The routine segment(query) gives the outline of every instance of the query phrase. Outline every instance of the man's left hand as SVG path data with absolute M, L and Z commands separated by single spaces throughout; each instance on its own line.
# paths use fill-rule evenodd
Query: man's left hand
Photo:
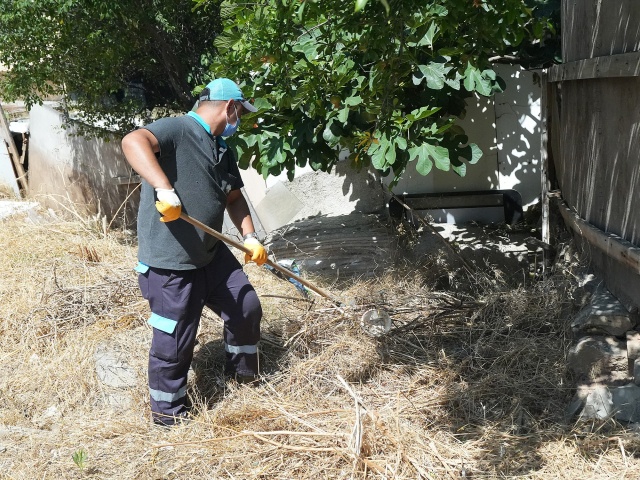
M 261 266 L 267 261 L 268 257 L 267 253 L 265 249 L 258 239 L 251 237 L 244 240 L 244 247 L 252 251 L 251 256 L 249 253 L 245 253 L 245 263 L 252 261 Z

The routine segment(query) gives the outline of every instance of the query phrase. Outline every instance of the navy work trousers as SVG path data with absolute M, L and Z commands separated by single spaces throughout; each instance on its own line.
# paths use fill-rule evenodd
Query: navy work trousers
M 172 424 L 174 419 L 186 415 L 186 392 L 187 376 L 193 356 L 196 336 L 203 308 L 207 306 L 223 319 L 226 356 L 226 369 L 228 373 L 249 376 L 258 375 L 258 347 L 262 309 L 258 298 L 240 264 L 227 247 L 221 242 L 217 245 L 214 259 L 207 266 L 193 270 L 167 270 L 150 267 L 148 271 L 139 275 L 139 284 L 143 297 L 149 301 L 152 317 L 149 322 L 154 326 L 149 358 L 148 372 L 152 417 L 158 423 Z

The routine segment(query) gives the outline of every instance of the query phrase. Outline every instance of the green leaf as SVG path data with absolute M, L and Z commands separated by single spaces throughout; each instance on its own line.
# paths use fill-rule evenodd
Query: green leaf
M 396 150 L 393 144 L 391 144 L 387 150 L 386 153 L 386 164 L 389 166 L 394 164 L 396 160 Z
M 357 12 L 361 10 L 365 7 L 368 2 L 368 0 L 356 0 L 355 5 L 355 11 Z
M 457 71 L 456 70 L 454 78 L 447 78 L 445 79 L 445 83 L 455 90 L 460 90 L 460 82 L 463 78 L 463 76 Z
M 429 28 L 423 38 L 415 45 L 420 46 L 427 46 L 432 47 L 433 43 L 434 37 L 438 30 L 438 28 L 435 22 L 432 22 Z
M 262 164 L 261 167 L 261 173 L 264 179 L 265 179 L 269 176 L 270 172 L 270 167 L 267 165 L 266 164 Z
M 445 65 L 441 63 L 431 62 L 426 65 L 419 65 L 418 67 L 421 72 L 427 80 L 427 87 L 434 90 L 440 90 L 444 87 L 446 71 L 445 69 Z
M 464 73 L 464 80 L 463 85 L 467 91 L 472 92 L 475 90 L 475 82 L 474 71 L 478 70 L 469 63 Z
M 440 146 L 435 146 L 425 142 L 418 146 L 412 147 L 409 151 L 410 160 L 414 160 L 417 159 L 416 170 L 423 175 L 427 175 L 431 170 L 434 164 L 438 169 L 446 171 L 450 170 L 450 165 L 449 152 L 447 148 Z
M 467 68 L 465 71 L 465 76 L 464 85 L 466 90 L 470 92 L 477 91 L 480 95 L 487 96 L 491 95 L 491 82 L 485 78 L 481 72 L 477 68 L 473 66 L 469 63 Z
M 438 54 L 442 56 L 455 56 L 460 54 L 462 50 L 458 47 L 453 46 L 451 47 L 445 47 L 441 48 L 438 50 Z
M 426 107 L 422 107 L 412 111 L 406 117 L 407 120 L 413 121 L 417 121 L 426 118 L 439 111 L 441 107 L 432 108 Z
M 453 164 L 451 164 L 451 169 L 461 177 L 464 177 L 466 174 L 466 164 L 463 163 L 457 166 Z
M 322 153 L 316 150 L 311 150 L 309 153 L 309 166 L 315 171 L 321 170 L 324 165 L 325 159 L 322 154 Z
M 471 159 L 468 160 L 470 164 L 476 164 L 482 156 L 483 154 L 482 150 L 474 143 L 468 144 L 471 148 L 472 154 Z
M 222 2 L 220 6 L 220 15 L 221 19 L 226 20 L 233 19 L 238 13 L 242 9 L 235 4 L 228 2 Z
M 304 19 L 304 12 L 306 4 L 305 0 L 300 5 L 296 13 L 296 19 L 299 24 L 303 23 Z
M 451 120 L 446 123 L 436 128 L 435 132 L 434 130 L 434 135 L 440 135 L 453 127 L 455 125 Z
M 236 44 L 242 40 L 241 32 L 237 30 L 232 31 L 227 31 L 221 34 L 216 37 L 213 43 L 215 47 L 221 50 L 231 50 Z
M 259 97 L 254 100 L 253 104 L 258 110 L 259 111 L 267 110 L 273 108 L 273 105 L 264 97 Z
M 336 121 L 338 119 L 335 117 L 330 119 L 325 128 L 323 132 L 323 138 L 329 146 L 333 147 L 337 145 L 340 141 L 341 135 L 341 130 L 339 126 Z
M 72 458 L 75 464 L 82 470 L 85 468 L 87 459 L 87 454 L 85 450 L 82 448 L 72 454 Z
M 277 140 L 272 142 L 267 154 L 269 156 L 271 164 L 280 164 L 286 162 L 286 155 L 283 149 L 283 143 L 281 138 Z
M 378 143 L 372 143 L 369 149 L 368 153 L 371 159 L 372 164 L 376 169 L 380 170 L 384 170 L 388 168 L 387 155 L 390 145 L 383 135 L 378 141 Z M 394 155 L 394 161 L 395 159 L 395 153 Z
M 311 36 L 307 36 L 304 40 L 300 42 L 295 44 L 292 48 L 293 52 L 303 53 L 308 62 L 312 62 L 317 59 L 318 53 L 318 48 L 319 46 L 315 37 Z
M 496 74 L 494 70 L 490 69 L 485 69 L 487 70 L 482 71 L 482 76 L 494 81 L 496 80 Z
M 343 124 L 347 123 L 350 111 L 348 107 L 344 107 L 346 108 L 341 109 L 337 117 L 339 121 Z
M 410 160 L 413 161 L 417 159 L 416 169 L 421 175 L 425 176 L 429 174 L 433 166 L 433 162 L 429 158 L 427 154 L 423 143 L 423 145 L 412 147 L 409 151 Z
M 432 15 L 437 16 L 443 17 L 448 15 L 448 11 L 447 8 L 442 5 L 434 5 L 430 6 L 429 11 Z
M 449 151 L 447 148 L 440 146 L 434 146 L 425 142 L 424 146 L 428 155 L 432 158 L 434 162 L 436 167 L 441 170 L 448 171 L 450 168 L 450 164 Z
M 344 103 L 348 106 L 356 106 L 362 104 L 363 100 L 362 100 L 361 96 L 357 95 L 358 96 L 349 97 L 345 99 Z

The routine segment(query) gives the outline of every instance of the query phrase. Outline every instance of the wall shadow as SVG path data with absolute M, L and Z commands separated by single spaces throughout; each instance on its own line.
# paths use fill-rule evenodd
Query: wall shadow
M 139 183 L 135 180 L 136 175 L 126 161 L 120 145 L 120 137 L 111 134 L 108 139 L 90 138 L 77 135 L 74 128 L 69 131 L 68 141 L 71 149 L 73 174 L 70 180 L 80 185 L 86 185 L 86 191 L 83 187 L 84 198 L 91 199 L 94 206 L 107 216 L 107 222 L 113 221 L 114 226 L 134 227 L 136 222 L 139 199 Z
M 135 225 L 139 194 L 136 190 L 137 183 L 127 180 L 134 174 L 125 159 L 120 146 L 120 139 L 115 135 L 110 135 L 108 140 L 96 138 L 88 138 L 77 134 L 78 130 L 73 125 L 65 126 L 65 116 L 51 105 L 33 106 L 30 113 L 29 176 L 30 194 L 39 199 L 46 205 L 53 208 L 63 205 L 76 210 L 81 214 L 106 216 L 107 223 L 115 226 L 128 228 Z
M 507 87 L 504 92 L 495 94 L 495 112 L 496 138 L 498 150 L 498 165 L 501 189 L 516 189 L 522 197 L 524 206 L 538 203 L 541 189 L 540 171 L 541 123 L 541 81 L 539 71 L 526 71 L 513 66 L 497 65 L 496 70 L 505 80 Z

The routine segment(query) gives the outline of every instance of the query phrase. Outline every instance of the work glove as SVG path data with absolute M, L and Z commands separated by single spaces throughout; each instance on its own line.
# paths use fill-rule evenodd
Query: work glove
M 261 266 L 267 261 L 268 257 L 267 253 L 265 249 L 258 239 L 254 237 L 247 237 L 244 242 L 244 247 L 251 250 L 251 254 L 245 252 L 245 263 L 252 261 Z
M 156 208 L 162 215 L 159 221 L 168 222 L 178 219 L 181 213 L 181 204 L 180 200 L 176 194 L 174 189 L 169 189 L 155 188 L 157 200 L 155 203 Z

